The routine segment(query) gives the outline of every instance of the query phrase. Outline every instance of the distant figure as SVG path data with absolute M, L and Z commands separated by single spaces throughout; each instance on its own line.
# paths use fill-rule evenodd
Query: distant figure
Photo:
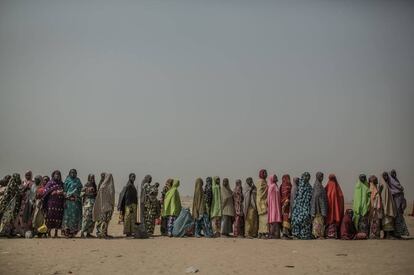
M 180 184 L 180 180 L 174 179 L 171 187 L 166 194 L 164 201 L 162 215 L 164 217 L 167 219 L 167 234 L 170 238 L 171 237 L 173 236 L 173 232 L 174 224 L 175 220 L 180 213 L 181 211 L 181 202 L 179 193 L 178 188 Z
M 137 176 L 133 173 L 129 174 L 129 179 L 122 191 L 120 195 L 118 204 L 119 206 L 118 210 L 123 214 L 124 221 L 123 228 L 123 232 L 127 237 L 131 236 L 135 231 L 135 225 L 137 221 L 138 195 L 137 190 L 134 184 Z
M 162 216 L 162 212 L 164 207 L 164 203 L 167 192 L 171 189 L 173 182 L 173 180 L 168 178 L 165 184 L 161 193 L 160 203 L 161 213 L 161 222 L 160 229 L 162 237 L 167 235 L 167 220 L 168 218 L 164 216 Z
M 158 196 L 158 192 L 159 184 L 158 182 L 152 185 L 148 182 L 144 187 L 144 195 L 145 193 L 144 202 L 144 219 L 143 221 L 145 225 L 147 232 L 148 235 L 151 236 L 154 234 L 155 224 L 156 219 L 160 216 L 160 206 L 159 202 L 157 198 Z
M 227 237 L 231 236 L 230 235 L 233 231 L 233 222 L 235 214 L 234 204 L 233 197 L 233 193 L 230 187 L 228 178 L 224 178 L 221 190 L 222 213 L 221 235 Z
M 212 177 L 207 177 L 206 180 L 206 184 L 204 190 L 204 199 L 206 206 L 206 212 L 210 221 L 211 221 L 211 217 L 210 214 L 212 202 L 213 197 L 212 188 Z
M 290 177 L 288 174 L 282 176 L 282 183 L 280 187 L 281 201 L 282 224 L 282 230 L 283 238 L 287 239 L 291 237 L 291 207 L 293 203 L 291 199 L 292 185 Z
M 335 239 L 339 238 L 340 228 L 342 219 L 344 215 L 344 196 L 340 186 L 335 175 L 329 175 L 329 180 L 325 188 L 327 196 L 328 206 L 328 212 L 326 220 L 327 230 L 327 235 L 326 233 L 327 238 Z
M 20 174 L 16 173 L 11 177 L 0 203 L 0 212 L 2 213 L 0 223 L 0 236 L 6 236 L 10 237 L 14 235 L 14 224 L 19 212 L 20 208 L 20 201 L 21 196 L 19 190 L 20 185 L 21 187 L 21 181 Z
M 370 230 L 369 239 L 380 239 L 381 235 L 381 221 L 383 217 L 383 206 L 381 194 L 383 186 L 382 185 L 378 186 L 378 180 L 376 176 L 373 175 L 369 177 L 369 182 L 371 195 L 370 196 L 371 204 L 371 208 L 369 217 L 370 221 Z
M 355 236 L 356 232 L 355 227 L 353 220 L 353 210 L 351 209 L 347 209 L 341 223 L 340 234 L 340 238 L 343 240 L 353 240 Z
M 15 232 L 20 236 L 24 237 L 26 232 L 31 230 L 32 214 L 32 204 L 30 203 L 30 199 L 32 192 L 32 186 L 34 183 L 33 178 L 32 171 L 27 171 L 20 187 L 20 192 L 21 196 L 20 200 L 20 209 L 15 224 Z
M 327 216 L 328 212 L 327 197 L 326 192 L 322 184 L 324 178 L 324 174 L 321 172 L 317 172 L 316 175 L 312 193 L 311 207 L 312 225 L 312 233 L 315 239 L 320 239 L 324 238 L 325 232 L 325 220 Z
M 371 196 L 369 187 L 366 176 L 366 175 L 361 173 L 355 186 L 353 206 L 354 224 L 357 232 L 356 239 L 367 239 L 369 236 L 369 223 L 370 201 L 370 196 Z
M 398 180 L 396 170 L 391 170 L 390 175 L 390 190 L 396 205 L 397 215 L 395 219 L 395 226 L 394 237 L 399 238 L 403 236 L 409 236 L 409 232 L 405 221 L 404 214 L 407 205 L 406 200 L 404 194 L 404 189 Z
M 272 175 L 269 179 L 267 185 L 268 183 L 268 190 L 267 199 L 268 211 L 269 239 L 280 239 L 280 232 L 281 230 L 280 225 L 282 221 L 281 206 L 280 197 L 280 193 L 278 185 L 277 186 L 278 179 L 276 175 Z
M 382 228 L 384 232 L 384 239 L 393 239 L 393 233 L 395 229 L 395 218 L 397 214 L 396 206 L 390 189 L 390 177 L 387 172 L 383 172 L 381 179 L 382 192 L 383 210 Z
M 245 225 L 245 237 L 249 238 L 253 238 L 257 237 L 258 231 L 258 214 L 257 210 L 256 201 L 257 191 L 255 186 L 251 177 L 246 179 L 246 184 L 243 189 L 244 195 L 244 208 L 243 206 Z
M 297 189 L 293 206 L 292 219 L 292 234 L 294 238 L 301 239 L 312 239 L 312 230 L 311 209 L 312 191 L 312 187 L 309 182 L 310 180 L 310 175 L 307 171 L 302 176 L 297 185 Z
M 152 180 L 152 176 L 150 175 L 146 175 L 142 181 L 140 186 L 139 209 L 139 221 L 140 223 L 144 223 L 145 207 L 144 203 L 146 195 L 146 188 L 145 188 L 147 184 L 151 184 Z
M 242 182 L 239 178 L 237 181 L 236 179 L 235 187 L 233 191 L 233 197 L 235 212 L 235 217 L 233 225 L 233 236 L 236 237 L 244 237 L 244 210 L 243 212 L 244 198 L 243 193 Z
M 42 196 L 44 191 L 43 180 L 42 176 L 39 175 L 34 178 L 34 184 L 32 185 L 32 189 L 31 196 L 33 196 L 31 199 L 31 203 L 33 208 L 32 223 L 32 229 L 33 235 L 38 235 L 38 230 L 44 223 L 44 217 L 42 207 L 41 195 Z
M 222 206 L 221 197 L 220 177 L 215 177 L 213 178 L 212 187 L 212 198 L 210 214 L 211 218 L 212 226 L 214 237 L 220 237 L 221 227 L 221 221 L 222 213 L 221 204 Z
M 195 187 L 193 199 L 192 212 L 192 216 L 194 220 L 195 226 L 195 231 L 194 233 L 195 237 L 199 238 L 203 236 L 208 237 L 212 237 L 213 234 L 212 231 L 210 220 L 206 211 L 206 204 L 204 199 L 203 182 L 201 178 L 197 178 L 195 183 Z
M 84 186 L 82 190 L 81 195 L 83 206 L 83 215 L 81 231 L 81 237 L 93 238 L 92 232 L 93 232 L 95 224 L 93 220 L 93 209 L 95 202 L 97 194 L 97 187 L 95 181 L 95 176 L 92 174 L 88 174 L 87 182 Z
M 256 184 L 257 193 L 256 197 L 256 201 L 258 216 L 258 238 L 262 239 L 267 238 L 268 231 L 267 218 L 268 220 L 267 213 L 267 184 L 266 180 L 268 175 L 267 174 L 267 170 L 263 169 L 259 171 L 259 178 Z
M 50 181 L 46 184 L 42 199 L 45 213 L 45 221 L 48 231 L 48 235 L 51 236 L 51 230 L 55 228 L 54 238 L 56 238 L 58 229 L 61 229 L 64 209 L 64 193 L 63 184 L 60 171 L 57 170 L 52 173 Z
M 115 193 L 114 182 L 112 174 L 108 173 L 104 173 L 104 178 L 98 191 L 96 199 L 93 210 L 93 219 L 96 223 L 96 234 L 98 238 L 112 238 L 112 236 L 108 235 L 108 228 L 113 212 L 115 204 Z
M 64 193 L 65 199 L 64 214 L 62 224 L 62 232 L 67 238 L 71 238 L 75 237 L 77 233 L 81 230 L 82 220 L 82 205 L 81 192 L 83 187 L 81 182 L 77 175 L 76 169 L 71 169 L 67 178 L 64 183 Z

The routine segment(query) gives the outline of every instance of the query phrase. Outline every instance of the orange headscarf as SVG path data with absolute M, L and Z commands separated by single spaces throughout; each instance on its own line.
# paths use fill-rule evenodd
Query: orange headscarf
M 331 174 L 329 177 L 329 181 L 325 188 L 327 194 L 328 202 L 328 207 L 327 224 L 335 224 L 339 225 L 340 224 L 344 214 L 344 198 L 343 193 L 338 183 L 335 175 Z

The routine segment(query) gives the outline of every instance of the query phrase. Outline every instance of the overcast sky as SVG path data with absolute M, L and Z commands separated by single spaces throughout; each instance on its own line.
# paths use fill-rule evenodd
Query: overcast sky
M 148 173 L 163 185 L 167 177 L 179 177 L 182 181 L 181 193 L 192 195 L 195 178 L 213 176 L 229 177 L 232 185 L 237 178 L 258 177 L 259 168 L 267 168 L 269 173 L 299 175 L 305 171 L 311 172 L 313 184 L 315 172 L 335 173 L 349 202 L 358 173 L 377 174 L 394 168 L 398 171 L 408 199 L 414 199 L 413 172 L 414 164 L 414 2 L 408 1 L 91 1 L 15 1 L 0 1 L 0 175 L 33 169 L 35 174 L 49 174 L 57 168 L 66 176 L 70 168 L 77 168 L 83 183 L 88 173 L 113 172 L 117 189 L 125 184 L 129 172 L 136 172 L 138 182 Z

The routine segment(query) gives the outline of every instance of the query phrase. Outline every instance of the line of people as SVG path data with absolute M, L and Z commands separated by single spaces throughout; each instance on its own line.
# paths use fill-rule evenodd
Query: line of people
M 123 232 L 126 236 L 144 238 L 154 235 L 155 224 L 160 224 L 161 235 L 172 237 L 194 236 L 199 237 L 239 237 L 269 239 L 318 239 L 323 238 L 358 239 L 401 238 L 409 235 L 403 214 L 406 207 L 404 190 L 399 181 L 395 170 L 382 173 L 379 183 L 376 176 L 367 177 L 363 173 L 359 176 L 355 189 L 352 209 L 345 209 L 344 197 L 335 175 L 330 175 L 327 185 L 323 186 L 324 174 L 320 172 L 316 173 L 314 186 L 310 184 L 310 174 L 306 172 L 299 178 L 292 178 L 284 174 L 279 188 L 279 178 L 274 174 L 269 177 L 265 169 L 259 171 L 259 176 L 256 185 L 251 177 L 247 178 L 244 187 L 241 180 L 236 180 L 234 190 L 230 188 L 229 180 L 225 177 L 220 185 L 220 177 L 206 177 L 205 184 L 201 178 L 196 178 L 192 210 L 182 207 L 179 192 L 180 180 L 167 179 L 159 200 L 159 183 L 153 183 L 150 175 L 146 175 L 139 188 L 135 186 L 136 174 L 130 173 L 128 181 L 120 193 L 117 208 L 119 212 L 119 223 L 123 223 Z M 81 237 L 91 238 L 95 225 L 97 238 L 111 238 L 107 230 L 115 207 L 115 189 L 112 174 L 103 172 L 97 187 L 94 175 L 89 174 L 86 185 L 82 185 L 75 169 L 71 169 L 68 176 L 63 183 L 60 171 L 54 171 L 51 178 L 38 176 L 33 179 L 32 171 L 26 172 L 23 182 L 18 173 L 0 180 L 0 236 L 42 237 L 47 236 L 57 236 L 58 230 L 68 238 L 73 238 L 80 232 Z

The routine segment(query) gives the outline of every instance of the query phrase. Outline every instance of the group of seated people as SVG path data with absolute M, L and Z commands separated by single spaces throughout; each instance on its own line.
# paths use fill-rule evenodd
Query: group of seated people
M 116 207 L 119 212 L 119 224 L 123 223 L 123 232 L 127 237 L 146 238 L 154 235 L 155 226 L 159 223 L 162 236 L 177 237 L 191 236 L 198 237 L 231 237 L 273 239 L 368 239 L 399 239 L 409 235 L 404 216 L 406 205 L 403 188 L 398 179 L 396 171 L 384 172 L 379 179 L 375 176 L 359 175 L 355 188 L 352 209 L 345 209 L 343 193 L 335 175 L 330 174 L 327 184 L 323 186 L 324 174 L 320 172 L 316 173 L 313 188 L 310 183 L 311 176 L 307 171 L 299 178 L 284 174 L 280 186 L 278 176 L 273 173 L 270 177 L 265 169 L 260 170 L 256 182 L 250 177 L 245 180 L 245 186 L 238 178 L 232 191 L 228 178 L 208 177 L 204 180 L 198 177 L 195 181 L 192 209 L 182 207 L 179 191 L 180 181 L 176 179 L 168 179 L 163 187 L 159 199 L 159 183 L 153 183 L 150 175 L 145 176 L 139 187 L 135 187 L 136 174 L 130 173 L 128 181 L 119 194 L 118 204 L 115 206 L 115 189 L 113 176 L 109 173 L 101 173 L 98 185 L 93 174 L 88 175 L 86 184 L 82 185 L 75 169 L 71 169 L 64 182 L 60 171 L 54 171 L 50 176 L 33 176 L 31 171 L 26 172 L 23 181 L 18 173 L 5 176 L 0 182 L 0 236 L 13 237 L 53 237 L 58 237 L 58 229 L 65 238 L 73 238 L 80 232 L 80 238 L 95 238 L 92 234 L 96 227 L 96 237 L 101 238 L 113 238 L 108 233 L 108 227 Z

